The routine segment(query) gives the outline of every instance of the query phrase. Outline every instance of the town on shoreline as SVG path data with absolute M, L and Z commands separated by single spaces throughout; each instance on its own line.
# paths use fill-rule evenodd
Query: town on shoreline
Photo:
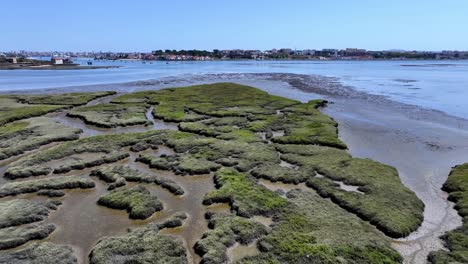
M 245 50 L 241 49 L 225 50 L 215 49 L 211 51 L 203 50 L 155 50 L 151 52 L 71 52 L 46 51 L 44 52 L 30 51 L 22 51 L 0 52 L 0 59 L 5 58 L 11 59 L 15 58 L 49 57 L 53 58 L 56 57 L 69 58 L 80 57 L 93 58 L 97 60 L 148 60 L 171 61 L 195 61 L 218 60 L 459 60 L 468 59 L 468 51 L 412 51 L 398 50 L 370 51 L 363 49 L 354 48 L 338 49 L 323 49 L 321 50 L 309 49 L 300 50 L 288 48 L 282 48 L 262 51 L 260 50 Z

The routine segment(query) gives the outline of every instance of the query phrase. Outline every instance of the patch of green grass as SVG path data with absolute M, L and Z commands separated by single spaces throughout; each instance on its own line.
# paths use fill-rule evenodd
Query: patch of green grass
M 53 170 L 53 173 L 57 174 L 66 173 L 73 170 L 81 170 L 86 168 L 98 166 L 103 164 L 112 163 L 129 157 L 129 153 L 123 153 L 115 151 L 113 152 L 95 156 L 94 158 L 90 153 L 90 159 L 75 159 L 62 165 L 61 165 Z
M 256 184 L 254 180 L 249 178 L 246 174 L 242 173 L 230 168 L 223 168 L 215 174 L 215 182 L 218 189 L 205 195 L 203 203 L 207 205 L 215 203 L 223 203 L 228 202 L 238 215 L 246 217 L 250 217 L 254 215 L 272 215 L 283 207 L 287 205 L 287 201 L 275 193 L 262 186 Z
M 97 126 L 99 127 L 110 128 L 121 126 L 144 125 L 149 125 L 150 121 L 146 119 L 145 113 L 147 107 L 143 104 L 111 104 L 101 104 L 90 106 L 84 106 L 72 110 L 67 113 L 68 116 L 82 119 L 85 123 Z
M 0 160 L 5 159 L 22 154 L 26 151 L 33 150 L 50 143 L 57 142 L 75 140 L 79 138 L 78 134 L 81 133 L 81 130 L 68 127 L 60 124 L 49 118 L 41 117 L 29 119 L 28 121 L 19 121 L 7 124 L 4 127 L 0 128 Z
M 70 93 L 58 94 L 36 95 L 23 95 L 15 96 L 19 101 L 24 103 L 31 104 L 37 104 L 60 105 L 69 105 L 76 106 L 83 105 L 89 102 L 98 98 L 112 95 L 117 93 L 112 91 L 105 91 L 106 92 Z
M 13 248 L 24 244 L 28 242 L 28 241 L 42 239 L 48 237 L 50 233 L 51 233 L 55 230 L 55 226 L 52 224 L 42 224 L 44 225 L 36 224 L 31 225 L 26 225 L 15 227 L 9 227 L 0 229 L 0 250 L 5 249 Z
M 164 131 L 151 131 L 139 133 L 125 134 L 106 135 L 84 138 L 71 142 L 67 142 L 43 151 L 30 155 L 10 164 L 9 168 L 5 171 L 5 177 L 12 179 L 24 177 L 28 177 L 48 174 L 52 171 L 51 167 L 46 165 L 47 162 L 66 158 L 77 154 L 88 153 L 101 153 L 109 154 L 88 165 L 98 164 L 103 164 L 107 162 L 111 162 L 129 154 L 123 153 L 119 153 L 120 149 L 124 147 L 132 146 L 142 141 L 149 140 L 153 137 L 160 139 L 164 137 Z
M 21 225 L 44 220 L 48 217 L 49 212 L 56 209 L 60 202 L 44 202 L 32 201 L 24 199 L 15 199 L 12 200 L 0 202 L 0 228 L 2 228 Z
M 11 96 L 0 96 L 0 127 L 8 123 L 19 120 L 44 115 L 50 112 L 56 111 L 62 109 L 66 108 L 69 106 L 61 105 L 34 105 L 22 104 L 17 101 L 18 100 Z
M 171 170 L 180 175 L 193 175 L 208 174 L 219 169 L 221 165 L 201 157 L 197 157 L 194 155 L 186 154 L 182 155 L 168 156 L 155 157 L 151 155 L 141 154 L 137 159 L 137 161 L 147 164 L 152 168 L 163 170 Z
M 45 178 L 30 180 L 14 182 L 10 182 L 3 184 L 0 188 L 0 197 L 10 196 L 25 193 L 29 193 L 36 192 L 42 190 L 52 190 L 69 189 L 82 188 L 80 189 L 92 188 L 95 186 L 94 182 L 88 179 L 83 178 L 75 176 L 56 176 L 52 178 Z
M 352 158 L 349 154 L 344 151 L 329 147 L 315 146 L 286 146 L 278 145 L 277 149 L 283 153 L 282 158 L 288 162 L 307 168 L 312 169 L 324 176 L 324 178 L 310 177 L 307 182 L 307 186 L 315 189 L 323 197 L 330 198 L 342 207 L 369 221 L 389 236 L 394 237 L 400 237 L 405 236 L 417 229 L 423 219 L 424 204 L 417 198 L 415 194 L 402 184 L 395 168 L 367 159 Z M 332 181 L 340 181 L 345 184 L 359 186 L 359 190 L 364 194 L 344 190 Z
M 288 193 L 290 204 L 282 209 L 275 217 L 271 232 L 259 241 L 259 247 L 262 253 L 258 256 L 243 258 L 240 263 L 279 263 L 347 263 L 360 264 L 365 263 L 369 264 L 378 263 L 401 263 L 402 259 L 396 251 L 391 248 L 389 239 L 382 235 L 370 225 L 328 200 L 323 199 L 313 192 L 304 192 L 297 189 Z
M 254 221 L 240 217 L 220 214 L 210 214 L 209 223 L 210 231 L 206 232 L 200 240 L 198 240 L 194 247 L 196 253 L 202 256 L 202 263 L 212 264 L 219 263 L 223 263 L 227 261 L 226 251 L 228 247 L 232 246 L 235 242 L 239 242 L 241 244 L 248 244 L 254 240 L 266 234 L 268 229 L 263 225 Z
M 132 219 L 145 219 L 149 217 L 154 213 L 163 209 L 162 203 L 144 187 L 140 185 L 134 187 L 121 187 L 111 191 L 104 195 L 99 198 L 98 203 L 100 205 L 115 209 L 126 209 L 129 213 L 129 217 Z
M 123 165 L 112 165 L 110 166 L 102 167 L 92 171 L 91 174 L 99 177 L 100 179 L 112 184 L 110 186 L 120 185 L 119 187 L 125 185 L 125 181 L 134 182 L 149 183 L 153 183 L 162 187 L 166 189 L 172 193 L 176 195 L 183 195 L 184 191 L 182 187 L 177 183 L 169 179 L 163 177 L 159 177 L 154 175 L 148 175 L 139 171 Z M 118 184 L 120 179 L 124 179 L 123 184 Z
M 0 136 L 3 138 L 7 137 L 10 135 L 14 134 L 23 130 L 29 126 L 30 124 L 30 122 L 20 121 L 18 121 L 16 122 L 4 125 L 0 127 Z
M 176 214 L 175 216 L 161 224 L 150 224 L 144 227 L 133 230 L 126 235 L 115 237 L 108 237 L 103 239 L 98 242 L 89 255 L 89 260 L 91 264 L 96 264 L 119 263 L 124 259 L 126 263 L 156 263 L 179 264 L 187 264 L 186 250 L 182 241 L 171 236 L 159 234 L 159 230 L 163 228 L 171 228 L 181 226 L 186 217 L 185 215 Z
M 0 263 L 19 263 L 42 264 L 72 264 L 77 263 L 77 259 L 75 255 L 71 246 L 65 245 L 59 245 L 48 242 L 44 242 L 40 243 L 36 242 L 20 250 L 11 252 L 3 252 L 0 256 Z
M 286 135 L 272 139 L 273 142 L 284 144 L 315 144 L 334 147 L 342 149 L 346 149 L 347 147 L 338 137 L 337 123 L 316 109 L 319 105 L 323 105 L 324 101 L 319 101 L 315 100 L 304 104 L 297 105 L 284 109 L 285 115 L 284 119 L 280 121 L 284 123 L 283 128 Z
M 283 167 L 278 164 L 265 163 L 252 170 L 251 173 L 254 177 L 268 180 L 272 182 L 276 182 L 279 181 L 285 183 L 298 184 L 306 181 L 310 177 L 314 177 L 316 172 L 312 171 L 308 172 L 303 170 L 295 170 L 291 168 Z

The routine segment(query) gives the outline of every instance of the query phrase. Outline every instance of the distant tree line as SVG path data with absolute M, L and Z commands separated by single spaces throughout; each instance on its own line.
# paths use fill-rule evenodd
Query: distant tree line
M 173 50 L 168 49 L 164 50 L 156 50 L 151 53 L 155 56 L 175 55 L 196 56 L 207 56 L 221 58 L 222 56 L 219 50 L 216 49 L 212 51 L 202 50 Z

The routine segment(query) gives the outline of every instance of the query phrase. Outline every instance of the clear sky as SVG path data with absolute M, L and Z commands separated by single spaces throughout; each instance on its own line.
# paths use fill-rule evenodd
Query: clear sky
M 0 5 L 1 14 L 0 33 L 0 50 L 21 50 L 120 51 L 149 51 L 157 49 L 266 49 L 287 47 L 301 49 L 341 48 L 352 47 L 374 49 L 436 50 L 449 49 L 468 50 L 468 0 L 291 0 L 285 1 L 267 0 L 132 0 L 81 0 L 77 1 L 57 0 L 1 0 Z

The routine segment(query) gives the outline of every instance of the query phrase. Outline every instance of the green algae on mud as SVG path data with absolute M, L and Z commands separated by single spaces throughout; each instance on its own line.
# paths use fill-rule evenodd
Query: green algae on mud
M 28 192 L 46 192 L 68 188 L 92 188 L 95 183 L 85 177 L 49 175 L 52 173 L 69 175 L 69 171 L 95 167 L 91 174 L 110 184 L 107 193 L 104 187 L 100 204 L 120 209 L 127 209 L 133 218 L 145 218 L 163 207 L 153 195 L 152 185 L 159 185 L 175 194 L 187 194 L 181 197 L 156 192 L 165 204 L 176 205 L 168 199 L 191 199 L 190 195 L 194 193 L 186 181 L 201 174 L 214 174 L 214 185 L 193 197 L 201 207 L 218 203 L 229 203 L 229 215 L 209 215 L 207 223 L 199 216 L 190 215 L 190 225 L 199 220 L 212 228 L 196 244 L 193 238 L 178 241 L 183 232 L 173 237 L 159 233 L 160 225 L 151 224 L 123 236 L 101 238 L 90 255 L 90 263 L 106 263 L 110 261 L 144 262 L 153 263 L 161 258 L 170 263 L 184 263 L 195 258 L 186 255 L 193 245 L 204 263 L 228 261 L 226 253 L 231 245 L 254 243 L 260 250 L 256 256 L 236 256 L 240 263 L 398 263 L 403 260 L 390 246 L 390 239 L 374 228 L 376 227 L 393 237 L 401 237 L 415 230 L 422 221 L 423 205 L 415 195 L 402 184 L 394 168 L 369 160 L 354 158 L 346 152 L 346 146 L 338 137 L 337 122 L 318 111 L 327 101 L 316 100 L 305 103 L 270 95 L 255 88 L 229 83 L 207 85 L 130 93 L 113 98 L 111 102 L 74 108 L 67 113 L 78 113 L 89 122 L 101 122 L 109 127 L 131 125 L 135 119 L 142 125 L 153 120 L 145 115 L 145 111 L 151 111 L 155 119 L 178 123 L 179 131 L 164 130 L 85 137 L 30 154 L 9 164 L 4 176 L 15 181 L 0 187 L 0 197 Z M 286 195 L 274 192 L 263 186 L 260 180 L 278 182 L 299 187 L 304 191 L 291 191 Z M 269 228 L 254 221 L 257 216 L 270 217 L 274 220 Z M 356 186 L 357 192 L 342 189 L 338 183 Z M 165 223 L 165 228 L 183 225 L 178 220 Z M 160 214 L 167 215 L 181 208 L 165 208 Z M 18 180 L 18 178 L 48 175 L 36 180 Z M 16 124 L 7 130 L 22 130 L 22 124 Z M 169 148 L 171 153 L 159 153 L 158 148 Z M 166 179 L 163 171 L 170 171 L 171 180 Z M 135 187 L 130 181 L 136 182 L 142 187 Z M 160 170 L 161 177 L 151 168 Z M 203 224 L 197 223 L 195 227 L 199 229 Z M 115 162 L 119 164 L 102 165 Z
M 455 202 L 455 208 L 462 217 L 463 219 L 463 225 L 456 229 L 445 234 L 441 237 L 449 251 L 439 250 L 441 251 L 432 252 L 429 256 L 429 261 L 434 264 L 457 263 L 468 263 L 468 163 L 465 164 L 457 166 L 455 166 L 452 170 L 446 182 L 443 186 L 443 190 L 449 193 L 449 200 Z

